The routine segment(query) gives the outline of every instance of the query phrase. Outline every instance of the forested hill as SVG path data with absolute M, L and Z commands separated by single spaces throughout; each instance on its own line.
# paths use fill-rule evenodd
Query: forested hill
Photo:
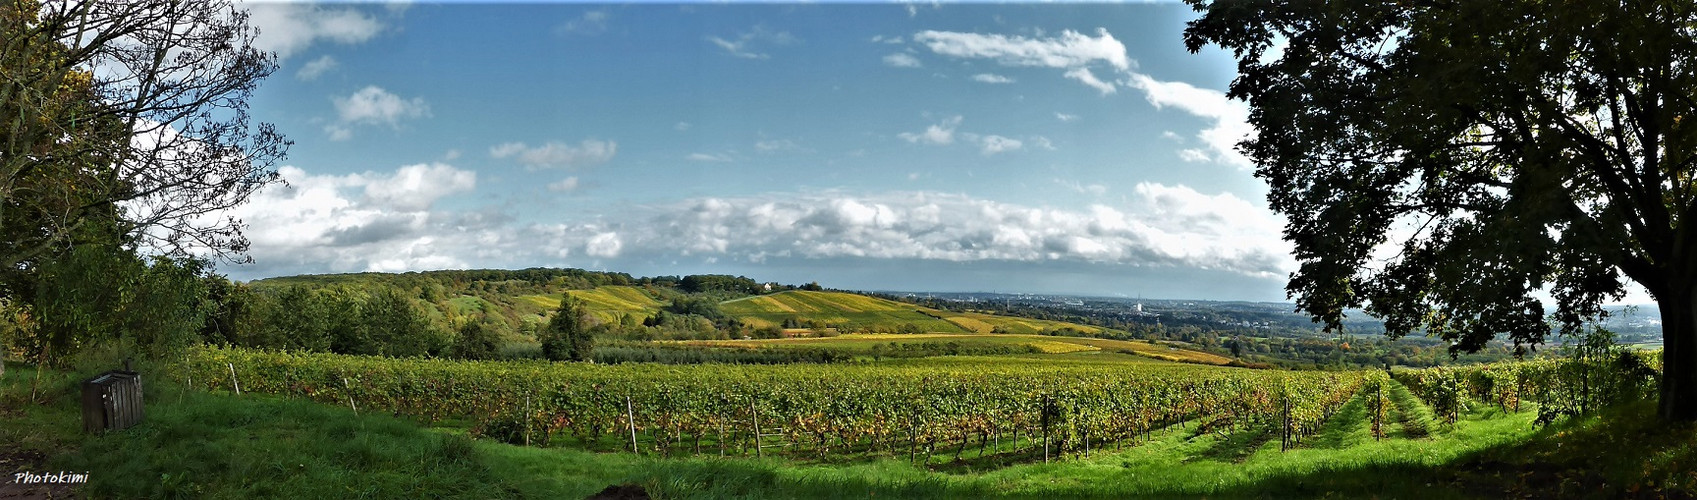
M 306 300 L 336 301 L 338 297 L 358 297 L 392 290 L 422 306 L 434 326 L 446 330 L 468 321 L 479 321 L 510 340 L 525 340 L 557 308 L 564 294 L 571 291 L 591 291 L 606 287 L 624 288 L 626 299 L 638 298 L 654 312 L 682 297 L 722 300 L 767 292 L 794 289 L 798 286 L 757 282 L 747 277 L 719 275 L 661 276 L 637 278 L 625 273 L 571 269 L 533 268 L 517 270 L 455 270 L 397 273 L 361 273 L 289 276 L 256 280 L 247 284 L 252 293 L 275 301 Z M 641 321 L 647 316 L 633 309 L 623 316 L 607 313 L 605 298 L 592 293 L 579 299 L 586 299 L 604 322 Z M 287 311 L 292 305 L 279 303 L 278 307 Z

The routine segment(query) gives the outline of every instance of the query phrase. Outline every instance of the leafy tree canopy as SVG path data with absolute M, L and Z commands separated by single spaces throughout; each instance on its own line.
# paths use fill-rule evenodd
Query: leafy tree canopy
M 1521 345 L 1541 343 L 1552 329 L 1540 292 L 1554 298 L 1553 320 L 1564 333 L 1577 333 L 1585 321 L 1603 315 L 1602 303 L 1622 297 L 1627 279 L 1644 286 L 1661 304 L 1666 342 L 1660 412 L 1668 418 L 1697 419 L 1697 192 L 1697 122 L 1697 14 L 1697 4 L 1679 0 L 1448 2 L 1214 2 L 1190 0 L 1203 15 L 1184 31 L 1188 49 L 1222 46 L 1238 59 L 1238 75 L 1228 95 L 1248 101 L 1257 135 L 1239 145 L 1270 186 L 1270 207 L 1289 219 L 1285 231 L 1300 265 L 1287 288 L 1300 307 L 1331 328 L 1339 327 L 1345 308 L 1360 307 L 1383 319 L 1392 336 L 1424 331 L 1453 341 L 1457 351 L 1475 350 L 1500 333 Z

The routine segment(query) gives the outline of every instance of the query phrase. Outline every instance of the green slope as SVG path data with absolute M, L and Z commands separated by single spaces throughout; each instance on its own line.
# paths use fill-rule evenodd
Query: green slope
M 962 327 L 927 314 L 936 311 L 909 304 L 849 293 L 805 291 L 787 291 L 778 293 L 728 301 L 721 304 L 721 310 L 749 324 L 760 326 L 776 326 L 791 318 L 820 323 L 851 331 L 866 330 L 885 332 L 899 331 L 909 325 L 921 332 L 968 333 Z
M 853 331 L 898 332 L 908 323 L 926 333 L 990 333 L 999 329 L 1002 333 L 1033 334 L 1067 328 L 1089 333 L 1101 332 L 1100 328 L 1063 322 L 940 310 L 852 293 L 811 291 L 788 291 L 722 302 L 721 310 L 755 326 L 781 325 L 787 318 L 839 326 L 843 329 Z
M 645 288 L 630 286 L 604 286 L 589 290 L 574 290 L 566 292 L 585 303 L 585 308 L 602 321 L 613 322 L 623 315 L 628 315 L 641 319 L 652 315 L 668 304 L 669 300 L 661 300 L 659 292 L 651 292 Z M 554 307 L 558 306 L 559 298 L 550 296 L 538 296 L 536 300 L 551 300 Z

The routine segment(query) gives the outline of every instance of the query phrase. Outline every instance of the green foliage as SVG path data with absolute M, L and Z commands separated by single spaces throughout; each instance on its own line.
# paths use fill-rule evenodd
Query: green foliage
M 664 309 L 668 312 L 675 314 L 700 316 L 715 321 L 726 319 L 726 315 L 719 307 L 719 301 L 707 297 L 691 296 L 683 296 L 677 298 Z
M 457 359 L 476 360 L 482 360 L 495 359 L 500 342 L 498 336 L 492 329 L 486 328 L 482 322 L 473 320 L 465 323 L 459 330 L 451 351 L 453 357 Z
M 1671 419 L 1697 420 L 1697 261 L 1685 253 L 1697 240 L 1697 128 L 1684 118 L 1697 115 L 1697 72 L 1668 70 L 1697 65 L 1697 10 L 1689 1 L 1577 2 L 1218 2 L 1190 0 L 1204 14 L 1185 30 L 1185 43 L 1193 52 L 1212 44 L 1233 52 L 1239 72 L 1228 93 L 1250 103 L 1249 123 L 1260 132 L 1240 145 L 1269 185 L 1269 207 L 1289 219 L 1285 232 L 1300 265 L 1287 287 L 1299 306 L 1332 329 L 1341 327 L 1345 309 L 1360 308 L 1383 320 L 1390 336 L 1421 332 L 1454 341 L 1452 350 L 1472 352 L 1502 334 L 1519 346 L 1543 343 L 1552 329 L 1540 294 L 1555 299 L 1554 322 L 1570 336 L 1603 313 L 1602 305 L 1623 297 L 1628 279 L 1650 291 L 1663 310 L 1666 351 L 1661 413 Z M 1388 262 L 1368 262 L 1385 246 L 1401 247 Z M 1419 224 L 1413 234 L 1392 235 L 1407 224 Z
M 544 356 L 548 359 L 558 361 L 585 361 L 591 359 L 594 341 L 588 322 L 587 313 L 581 301 L 568 295 L 563 300 L 544 330 L 538 335 Z
M 154 357 L 170 356 L 199 340 L 199 334 L 211 305 L 203 277 L 206 263 L 192 259 L 174 259 L 159 257 L 146 261 L 125 250 L 99 245 L 83 245 L 47 262 L 38 273 L 30 309 L 34 324 L 21 330 L 28 333 L 17 339 L 31 358 L 57 364 L 65 357 L 105 342 L 125 341 L 140 349 L 142 354 Z
M 683 277 L 678 283 L 678 287 L 686 293 L 699 293 L 713 291 L 722 291 L 748 295 L 761 292 L 760 285 L 751 279 L 739 276 L 717 275 L 692 275 Z
M 369 298 L 360 311 L 360 316 L 363 320 L 360 324 L 375 350 L 374 354 L 403 357 L 440 354 L 448 345 L 447 339 L 439 332 L 431 328 L 422 312 L 416 307 L 411 299 L 392 289 L 380 291 Z M 366 354 L 374 352 L 352 352 L 356 354 Z
M 447 352 L 452 342 L 450 335 L 434 325 L 413 299 L 394 289 L 359 290 L 346 287 L 314 288 L 302 285 L 292 285 L 288 287 L 253 289 L 237 287 L 224 307 L 232 312 L 235 344 L 259 348 L 399 356 L 441 355 Z

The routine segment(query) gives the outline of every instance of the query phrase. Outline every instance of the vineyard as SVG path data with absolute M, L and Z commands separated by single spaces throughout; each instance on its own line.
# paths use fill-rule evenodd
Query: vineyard
M 734 365 L 595 365 L 536 362 L 464 362 L 251 351 L 239 349 L 201 349 L 191 355 L 179 380 L 201 389 L 277 394 L 435 422 L 451 419 L 470 423 L 473 433 L 517 444 L 554 445 L 649 454 L 774 455 L 801 459 L 882 456 L 924 461 L 987 457 L 1000 463 L 1035 461 L 1138 444 L 1165 427 L 1186 422 L 1199 432 L 1261 431 L 1288 450 L 1315 433 L 1345 404 L 1362 401 L 1375 438 L 1383 438 L 1394 413 L 1409 436 L 1425 435 L 1433 425 L 1452 425 L 1471 401 L 1518 411 L 1523 401 L 1539 403 L 1541 411 L 1558 411 L 1584 402 L 1583 394 L 1621 394 L 1647 379 L 1608 382 L 1590 374 L 1619 373 L 1617 369 L 1584 371 L 1582 364 L 1549 360 L 1415 371 L 1295 372 L 1162 364 L 960 362 L 895 364 L 750 366 Z
M 265 352 L 236 349 L 203 349 L 191 354 L 180 380 L 197 388 L 275 394 L 435 421 L 458 418 L 475 422 L 474 432 L 515 443 L 545 444 L 558 439 L 592 449 L 663 453 L 778 454 L 806 459 L 845 454 L 915 457 L 949 452 L 1036 459 L 1134 444 L 1164 426 L 1195 420 L 1218 431 L 1257 426 L 1273 429 L 1291 446 L 1319 429 L 1325 419 L 1355 394 L 1363 372 L 1287 372 L 1178 365 L 1124 365 L 1068 362 L 825 366 L 656 365 L 588 365 L 535 362 L 467 362 Z

